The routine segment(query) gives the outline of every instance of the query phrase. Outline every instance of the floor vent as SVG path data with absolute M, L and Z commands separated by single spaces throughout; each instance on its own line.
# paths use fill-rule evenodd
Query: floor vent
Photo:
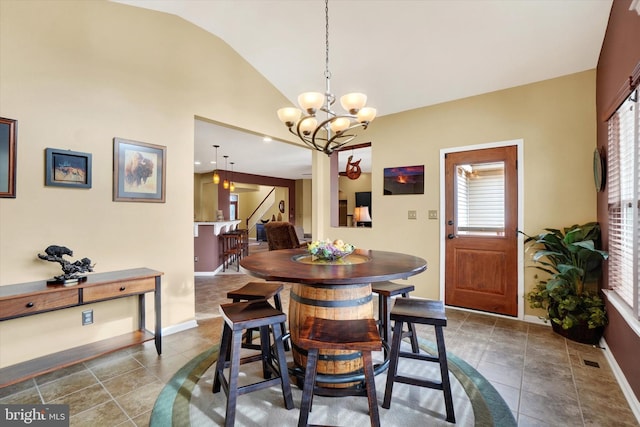
M 597 362 L 584 359 L 584 361 L 583 359 L 585 365 L 597 368 L 600 368 L 599 364 Z

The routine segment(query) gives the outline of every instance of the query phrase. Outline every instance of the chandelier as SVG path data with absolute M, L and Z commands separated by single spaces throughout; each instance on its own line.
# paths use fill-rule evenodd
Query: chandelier
M 279 119 L 288 127 L 289 131 L 295 135 L 307 145 L 316 150 L 321 151 L 329 155 L 334 151 L 353 140 L 357 135 L 349 131 L 361 127 L 365 130 L 376 115 L 376 108 L 365 107 L 367 96 L 361 93 L 350 93 L 340 97 L 340 103 L 347 114 L 338 114 L 331 109 L 336 99 L 330 90 L 331 73 L 329 69 L 329 33 L 328 0 L 325 0 L 325 72 L 326 90 L 324 94 L 317 92 L 305 92 L 298 96 L 298 104 L 302 110 L 292 107 L 281 108 L 277 112 Z M 326 113 L 326 118 L 319 118 L 315 115 L 321 111 Z

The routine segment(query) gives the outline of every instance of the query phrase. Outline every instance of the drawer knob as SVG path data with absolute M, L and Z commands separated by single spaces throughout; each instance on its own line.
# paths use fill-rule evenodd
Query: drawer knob
M 34 305 L 34 303 L 32 302 L 28 302 L 26 305 L 27 308 L 32 308 Z
M 120 291 L 123 291 L 127 288 L 125 286 L 121 286 L 120 289 Z

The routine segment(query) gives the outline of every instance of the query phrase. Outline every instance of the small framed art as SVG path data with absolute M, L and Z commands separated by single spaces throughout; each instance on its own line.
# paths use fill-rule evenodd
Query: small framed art
M 113 200 L 123 202 L 154 202 L 165 203 L 166 163 L 166 147 L 162 146 L 118 138 L 114 138 L 114 144 L 113 165 L 114 169 L 113 180 Z
M 16 198 L 16 145 L 17 143 L 16 132 L 17 120 L 0 117 L 0 197 L 5 198 Z
M 47 148 L 45 151 L 45 186 L 56 186 L 74 188 L 91 188 L 92 184 L 92 154 L 61 149 Z
M 384 178 L 383 195 L 389 195 L 414 194 L 424 194 L 424 165 L 417 166 L 410 166 L 386 168 L 384 170 Z

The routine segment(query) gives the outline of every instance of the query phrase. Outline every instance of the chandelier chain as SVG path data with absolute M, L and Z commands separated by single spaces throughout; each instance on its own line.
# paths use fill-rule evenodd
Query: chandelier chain
M 325 0 L 325 49 L 326 53 L 325 58 L 325 78 L 331 78 L 331 73 L 329 69 L 329 29 L 328 0 Z

